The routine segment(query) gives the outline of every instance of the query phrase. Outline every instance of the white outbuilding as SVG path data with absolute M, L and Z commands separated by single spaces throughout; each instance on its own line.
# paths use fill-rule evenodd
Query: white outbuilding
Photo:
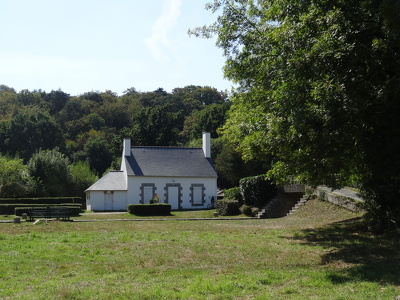
M 121 167 L 119 171 L 112 171 L 108 173 L 86 190 L 86 202 L 88 210 L 99 211 L 119 211 L 126 210 L 128 204 L 146 204 L 155 199 L 162 203 L 171 204 L 171 210 L 200 209 L 205 209 L 212 199 L 217 199 L 217 176 L 211 157 L 210 133 L 203 133 L 203 148 L 165 147 L 132 147 L 130 139 L 124 139 Z

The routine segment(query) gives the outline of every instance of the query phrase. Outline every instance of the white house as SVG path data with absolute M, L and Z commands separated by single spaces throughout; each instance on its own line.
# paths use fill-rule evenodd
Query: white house
M 125 139 L 124 144 L 120 171 L 111 171 L 86 190 L 86 201 L 88 210 L 99 211 L 111 211 L 126 210 L 128 204 L 147 204 L 152 199 L 158 198 L 160 203 L 170 203 L 173 210 L 190 209 L 205 209 L 210 202 L 212 198 L 217 199 L 217 174 L 213 166 L 211 156 L 210 133 L 203 133 L 203 148 L 162 147 L 132 147 L 130 139 Z

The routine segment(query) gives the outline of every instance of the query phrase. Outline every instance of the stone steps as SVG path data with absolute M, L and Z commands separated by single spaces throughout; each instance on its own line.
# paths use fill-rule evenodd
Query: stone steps
M 256 218 L 260 218 L 258 219 L 264 218 L 266 213 L 279 199 L 279 197 L 275 197 L 275 198 L 265 205 L 263 209 L 262 209 L 257 213 Z
M 308 200 L 309 199 L 305 197 L 301 197 L 303 198 L 300 198 L 299 202 L 296 204 L 295 205 L 287 214 L 287 216 L 288 216 L 294 213 L 297 209 L 305 204 Z
M 294 213 L 298 208 L 306 203 L 308 199 L 304 194 L 305 192 L 305 186 L 299 184 L 285 185 L 275 198 L 274 198 L 268 203 L 257 213 L 256 218 L 278 218 L 286 216 Z

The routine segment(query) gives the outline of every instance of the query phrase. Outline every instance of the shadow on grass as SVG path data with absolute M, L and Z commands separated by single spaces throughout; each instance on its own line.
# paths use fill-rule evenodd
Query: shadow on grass
M 335 284 L 339 284 L 354 281 L 367 281 L 376 282 L 380 284 L 386 284 L 400 285 L 400 242 L 398 237 L 380 236 L 375 236 L 365 230 L 360 218 L 356 218 L 334 223 L 322 228 L 302 230 L 300 234 L 296 235 L 294 239 L 299 240 L 308 245 L 321 246 L 326 249 L 326 253 L 321 256 L 321 264 L 325 265 L 331 264 L 339 269 L 336 271 L 330 271 L 327 276 Z

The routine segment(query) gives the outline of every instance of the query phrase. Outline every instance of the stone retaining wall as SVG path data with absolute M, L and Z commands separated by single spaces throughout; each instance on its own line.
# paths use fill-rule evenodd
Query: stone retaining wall
M 334 204 L 342 207 L 354 212 L 358 212 L 363 211 L 363 210 L 362 206 L 363 202 L 352 198 L 339 195 L 336 194 L 322 189 L 317 188 L 314 193 L 320 200 L 327 201 Z

